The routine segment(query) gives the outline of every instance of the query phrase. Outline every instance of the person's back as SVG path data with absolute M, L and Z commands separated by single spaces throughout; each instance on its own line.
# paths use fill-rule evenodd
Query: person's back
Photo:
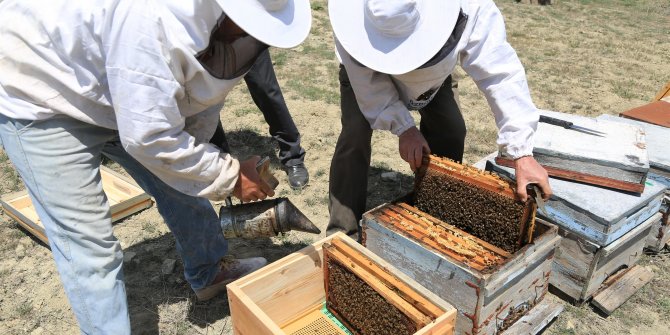
M 201 1 L 183 4 L 178 1 L 66 0 L 32 1 L 5 0 L 0 5 L 0 34 L 3 42 L 0 49 L 0 112 L 11 117 L 30 120 L 47 118 L 56 113 L 62 113 L 83 121 L 109 128 L 117 128 L 113 107 L 114 87 L 110 87 L 109 76 L 124 75 L 113 70 L 134 71 L 172 82 L 163 83 L 161 88 L 173 91 L 178 99 L 181 115 L 188 116 L 201 112 L 208 105 L 220 101 L 239 79 L 231 81 L 202 76 L 202 66 L 194 56 L 208 46 L 210 34 L 222 12 L 214 1 Z M 186 90 L 168 86 L 183 85 Z
M 174 236 L 177 250 L 183 260 L 184 276 L 199 299 L 207 300 L 224 291 L 227 283 L 267 264 L 263 257 L 219 261 L 227 254 L 227 245 L 211 202 L 234 196 L 245 202 L 259 200 L 275 194 L 260 178 L 256 169 L 259 156 L 240 161 L 208 143 L 219 118 L 219 111 L 207 112 L 206 108 L 222 101 L 267 46 L 291 48 L 299 44 L 307 37 L 312 22 L 308 0 L 269 1 L 197 0 L 192 2 L 175 0 L 138 0 L 94 1 L 41 0 L 31 1 L 5 0 L 0 5 L 0 141 L 24 183 L 45 230 L 65 290 L 82 332 L 89 334 L 130 334 L 130 326 L 123 277 L 123 254 L 111 224 L 110 205 L 102 187 L 100 168 L 103 155 L 119 163 L 155 201 L 156 207 Z

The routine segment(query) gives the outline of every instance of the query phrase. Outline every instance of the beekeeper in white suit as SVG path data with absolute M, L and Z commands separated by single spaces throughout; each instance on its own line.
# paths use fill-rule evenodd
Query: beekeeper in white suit
M 200 299 L 208 299 L 225 289 L 226 283 L 264 265 L 266 259 L 254 258 L 218 263 L 228 248 L 209 200 L 221 200 L 232 194 L 246 202 L 273 196 L 273 190 L 260 180 L 255 170 L 256 157 L 241 162 L 208 143 L 217 125 L 218 111 L 206 108 L 220 103 L 253 64 L 259 53 L 269 46 L 288 48 L 296 46 L 307 37 L 311 23 L 309 0 L 200 0 L 196 1 L 76 0 L 4 0 L 0 5 L 0 137 L 5 150 L 24 182 L 46 231 L 59 273 L 82 334 L 129 334 L 130 328 L 122 270 L 122 250 L 112 231 L 110 207 L 102 188 L 99 168 L 102 154 L 121 164 L 143 189 L 154 197 L 159 211 L 175 237 L 177 249 L 183 259 L 185 276 Z
M 451 75 L 458 61 L 486 97 L 499 129 L 498 142 L 501 152 L 515 160 L 517 192 L 522 200 L 527 199 L 526 185 L 534 183 L 539 185 L 546 199 L 552 194 L 546 171 L 532 158 L 533 136 L 540 116 L 531 99 L 523 67 L 513 49 L 507 41 L 502 15 L 492 0 L 339 0 L 329 2 L 329 14 L 335 37 L 337 55 L 341 63 L 339 76 L 341 96 L 342 128 L 331 164 L 330 175 L 330 219 L 327 234 L 342 231 L 354 237 L 359 234 L 358 224 L 365 209 L 367 190 L 367 175 L 370 162 L 372 129 L 387 130 L 398 136 L 400 157 L 415 171 L 422 165 L 422 155 L 431 153 L 458 161 L 462 159 L 465 136 L 465 125 L 451 88 Z M 422 116 L 419 131 L 409 110 L 418 110 Z

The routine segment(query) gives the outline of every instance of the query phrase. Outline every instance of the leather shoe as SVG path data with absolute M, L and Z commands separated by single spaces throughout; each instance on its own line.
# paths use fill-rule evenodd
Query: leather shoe
M 267 264 L 267 260 L 262 257 L 255 257 L 243 259 L 233 259 L 225 257 L 227 258 L 222 259 L 219 264 L 220 268 L 219 272 L 210 285 L 200 289 L 195 290 L 195 294 L 199 301 L 204 301 L 212 299 L 226 289 L 226 285 L 256 270 L 261 268 Z
M 286 167 L 286 170 L 290 187 L 295 190 L 299 190 L 304 188 L 308 183 L 309 179 L 309 175 L 308 171 L 305 166 L 303 162 L 294 166 Z

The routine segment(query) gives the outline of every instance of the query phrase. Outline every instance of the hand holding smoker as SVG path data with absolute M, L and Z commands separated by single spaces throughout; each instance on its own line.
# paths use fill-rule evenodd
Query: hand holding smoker
M 220 208 L 219 215 L 221 227 L 225 238 L 239 238 L 250 239 L 275 236 L 293 230 L 301 231 L 320 235 L 320 229 L 313 224 L 288 198 L 283 197 L 236 205 L 232 205 L 232 199 L 228 197 L 225 205 Z M 257 163 L 256 168 L 262 180 L 274 189 L 278 186 L 279 182 L 269 170 L 269 157 L 265 157 Z

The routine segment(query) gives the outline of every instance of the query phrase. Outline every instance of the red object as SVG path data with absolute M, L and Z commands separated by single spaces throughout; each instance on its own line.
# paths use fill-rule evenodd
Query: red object
M 620 114 L 621 117 L 632 119 L 670 128 L 670 102 L 660 100 L 635 108 L 629 110 Z

